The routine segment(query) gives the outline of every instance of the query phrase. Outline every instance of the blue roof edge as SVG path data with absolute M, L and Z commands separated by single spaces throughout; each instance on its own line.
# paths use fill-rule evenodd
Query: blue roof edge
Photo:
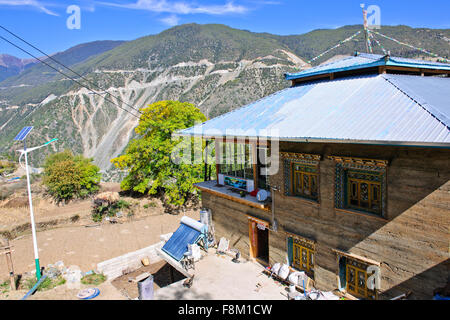
M 389 66 L 408 67 L 428 69 L 441 70 L 450 70 L 450 64 L 438 63 L 440 64 L 429 62 L 431 63 L 423 63 L 423 61 L 419 60 L 421 63 L 414 63 L 414 60 L 408 61 L 399 61 L 396 59 L 401 57 L 391 57 L 386 61 L 384 55 L 381 58 L 372 63 L 367 63 L 354 66 L 350 66 L 341 68 L 333 68 L 317 71 L 319 72 L 313 72 L 303 73 L 306 71 L 313 71 L 310 69 L 296 73 L 285 73 L 285 80 L 294 80 L 303 78 L 332 73 L 339 72 L 362 69 L 380 66 Z
M 388 66 L 395 66 L 406 67 L 404 66 L 422 69 L 423 68 L 427 69 L 444 70 L 450 70 L 450 64 L 430 64 L 428 63 L 416 64 L 413 62 L 400 62 L 395 60 L 395 58 L 390 58 L 386 64 Z
M 369 63 L 356 66 L 337 68 L 328 69 L 303 75 L 301 74 L 292 74 L 286 73 L 285 75 L 285 79 L 288 80 L 292 80 L 319 75 L 345 71 L 363 69 L 373 67 L 381 66 L 386 64 L 384 60 L 379 60 L 372 63 Z

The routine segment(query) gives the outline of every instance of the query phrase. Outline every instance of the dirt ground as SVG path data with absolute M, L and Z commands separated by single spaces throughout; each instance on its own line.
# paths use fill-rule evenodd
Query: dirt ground
M 134 299 L 139 296 L 137 283 L 130 281 L 129 282 L 129 278 L 134 278 L 145 272 L 150 273 L 154 278 L 154 289 L 155 291 L 171 284 L 170 279 L 170 268 L 168 264 L 164 261 L 160 261 L 160 262 L 143 267 L 136 271 L 120 277 L 115 279 L 111 282 L 113 286 L 117 288 L 121 292 L 125 291 L 125 296 Z M 186 277 L 177 271 L 175 269 L 173 272 L 174 282 L 180 281 Z
M 45 191 L 39 181 L 32 185 L 33 205 L 35 219 L 38 229 L 46 224 L 53 223 L 61 224 L 65 220 L 77 220 L 81 219 L 84 224 L 89 223 L 92 210 L 92 200 L 90 199 L 72 201 L 64 205 L 59 205 L 53 202 L 51 198 L 46 195 Z M 0 187 L 14 187 L 14 193 L 6 199 L 0 201 L 0 233 L 13 230 L 15 228 L 22 229 L 23 226 L 30 223 L 30 214 L 28 204 L 28 197 L 25 183 L 22 181 L 15 185 L 1 184 L 0 182 Z M 121 197 L 121 200 L 125 200 L 131 204 L 134 218 L 139 218 L 161 214 L 164 210 L 162 203 L 158 198 L 141 198 Z M 120 191 L 120 185 L 117 183 L 102 183 L 100 192 L 112 191 L 116 192 Z M 14 234 L 17 236 L 21 234 Z
M 100 223 L 93 222 L 91 217 L 92 209 L 92 200 L 73 201 L 66 205 L 60 206 L 52 202 L 46 195 L 38 180 L 32 185 L 33 195 L 33 204 L 37 229 L 37 238 L 41 268 L 62 260 L 66 266 L 77 265 L 84 271 L 95 270 L 97 263 L 134 251 L 147 247 L 160 241 L 160 235 L 176 231 L 183 214 L 199 220 L 199 211 L 195 209 L 188 210 L 178 215 L 165 214 L 162 202 L 156 198 L 142 198 L 120 197 L 131 204 L 130 210 L 124 213 L 122 217 L 116 219 L 116 223 L 111 223 L 105 220 Z M 27 194 L 23 181 L 13 186 L 14 192 L 6 199 L 0 201 L 0 236 L 11 238 L 9 242 L 14 251 L 12 257 L 15 275 L 28 275 L 34 273 L 34 259 Z M 36 293 L 32 298 L 45 299 L 76 299 L 77 290 L 70 290 L 64 285 L 51 290 Z M 165 286 L 164 279 L 168 279 L 168 268 L 163 265 L 154 265 L 147 267 L 155 277 L 155 287 Z M 134 275 L 125 275 L 124 279 L 119 279 L 115 282 L 118 287 L 132 297 L 137 297 L 137 285 L 128 283 L 128 277 Z M 108 281 L 102 285 L 104 298 L 110 296 L 113 300 L 118 291 L 121 298 L 126 297 Z M 0 255 L 0 284 L 8 279 L 9 272 L 5 257 Z M 4 294 L 0 291 L 0 299 L 16 299 L 22 297 L 26 292 L 22 290 Z M 117 192 L 121 190 L 118 183 L 102 183 L 101 192 L 110 191 Z M 136 272 L 146 272 L 145 268 Z
M 90 286 L 81 284 L 79 288 L 73 289 L 69 289 L 66 285 L 62 285 L 50 290 L 42 291 L 37 291 L 32 295 L 27 298 L 27 300 L 78 300 L 77 295 L 80 290 L 93 287 L 94 286 Z M 127 298 L 118 291 L 111 283 L 107 281 L 95 287 L 100 290 L 100 295 L 93 299 L 98 300 L 127 300 Z M 15 291 L 10 291 L 7 293 L 0 293 L 0 300 L 19 300 L 27 294 L 27 290 L 19 290 Z
M 70 225 L 44 231 L 38 232 L 37 237 L 41 267 L 62 260 L 66 266 L 77 265 L 85 272 L 96 268 L 97 263 L 149 246 L 160 241 L 160 235 L 176 231 L 182 215 L 159 214 L 128 222 L 113 224 L 106 223 L 99 226 L 91 227 L 80 225 Z M 34 258 L 31 233 L 9 242 L 13 247 L 13 261 L 15 273 L 19 274 L 32 271 L 34 267 Z M 1 256 L 0 261 L 0 279 L 5 279 L 9 276 L 5 259 Z M 192 210 L 184 214 L 195 219 L 199 219 L 199 211 Z

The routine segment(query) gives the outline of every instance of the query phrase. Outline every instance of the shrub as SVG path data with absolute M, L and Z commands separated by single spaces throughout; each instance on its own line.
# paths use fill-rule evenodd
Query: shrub
M 0 161 L 0 175 L 5 175 L 13 173 L 16 170 L 17 166 L 15 163 L 9 161 L 1 160 Z
M 104 202 L 100 203 L 94 206 L 92 216 L 93 221 L 96 222 L 101 222 L 104 216 L 112 217 L 116 215 L 119 211 L 124 209 L 128 209 L 132 206 L 131 205 L 130 203 L 124 200 L 120 200 L 112 203 Z
M 66 151 L 49 156 L 46 160 L 44 166 L 44 177 L 43 184 L 47 187 L 48 191 L 58 202 L 65 201 L 75 198 L 84 198 L 98 191 L 101 177 L 100 169 L 92 163 L 93 159 L 85 158 L 80 155 L 75 157 L 70 151 Z

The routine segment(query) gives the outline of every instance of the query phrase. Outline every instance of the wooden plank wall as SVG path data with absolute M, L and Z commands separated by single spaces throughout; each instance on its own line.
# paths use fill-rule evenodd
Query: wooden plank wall
M 279 223 L 279 232 L 269 232 L 270 263 L 285 261 L 286 251 L 286 230 L 316 240 L 316 259 L 315 280 L 319 289 L 327 290 L 336 289 L 338 267 L 336 255 L 333 249 L 345 251 L 380 262 L 382 277 L 380 298 L 389 298 L 410 291 L 414 292 L 411 298 L 423 299 L 431 298 L 434 289 L 445 286 L 450 276 L 449 252 L 450 240 L 450 150 L 446 149 L 332 144 L 279 143 L 282 152 L 295 152 L 323 155 L 320 164 L 320 205 L 296 198 L 284 196 L 284 172 L 282 162 L 278 174 L 270 178 L 270 183 L 282 190 L 275 195 L 276 218 Z M 331 155 L 385 160 L 389 160 L 387 171 L 388 196 L 387 205 L 387 219 L 383 220 L 359 214 L 339 212 L 334 207 L 334 161 L 327 159 Z M 248 226 L 246 212 L 271 221 L 271 213 L 236 204 L 231 201 L 207 195 L 203 193 L 203 203 L 205 207 L 212 209 L 216 231 L 222 236 L 231 237 L 243 254 L 248 254 Z

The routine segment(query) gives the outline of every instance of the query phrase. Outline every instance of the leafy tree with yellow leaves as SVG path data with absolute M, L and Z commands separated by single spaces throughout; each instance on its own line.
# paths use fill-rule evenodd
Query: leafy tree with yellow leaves
M 123 155 L 111 160 L 116 167 L 128 171 L 128 174 L 121 183 L 121 188 L 126 191 L 130 190 L 144 194 L 154 195 L 160 191 L 164 191 L 166 203 L 175 206 L 182 206 L 189 197 L 196 193 L 193 184 L 202 181 L 202 164 L 176 163 L 171 160 L 171 153 L 184 143 L 181 138 L 173 138 L 172 133 L 190 127 L 199 122 L 204 122 L 206 118 L 197 107 L 189 103 L 184 103 L 176 101 L 160 101 L 141 109 L 142 113 L 139 123 L 135 130 L 139 137 L 131 141 Z

